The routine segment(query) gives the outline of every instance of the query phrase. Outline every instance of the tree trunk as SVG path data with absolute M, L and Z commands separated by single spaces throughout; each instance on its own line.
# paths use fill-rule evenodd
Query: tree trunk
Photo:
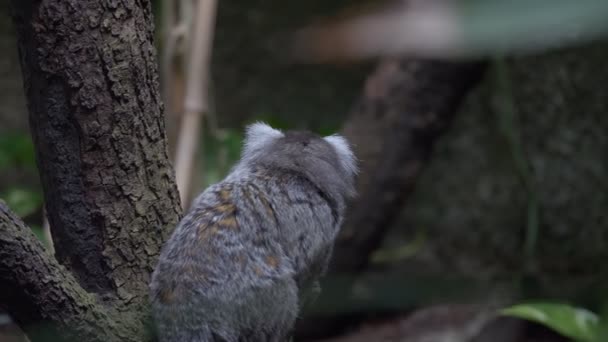
M 13 294 L 7 304 L 9 313 L 24 327 L 47 320 L 66 336 L 86 337 L 86 341 L 142 341 L 146 318 L 147 285 L 162 243 L 179 220 L 180 205 L 172 168 L 169 162 L 159 89 L 151 7 L 149 1 L 13 0 L 12 4 L 31 127 L 57 259 L 48 254 L 18 219 L 2 207 L 0 238 L 0 294 Z

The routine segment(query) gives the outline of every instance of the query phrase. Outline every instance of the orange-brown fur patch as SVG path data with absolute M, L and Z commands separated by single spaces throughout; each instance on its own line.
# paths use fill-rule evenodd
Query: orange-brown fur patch
M 259 196 L 260 202 L 261 200 L 268 214 L 269 215 L 276 219 L 275 213 L 271 205 L 267 199 L 262 196 Z
M 231 193 L 229 189 L 223 189 L 219 191 L 219 197 L 222 202 L 226 202 L 230 200 L 231 196 Z
M 270 267 L 274 269 L 275 268 L 277 268 L 279 263 L 278 258 L 272 255 L 269 255 L 265 257 L 265 263 Z
M 239 228 L 238 227 L 237 221 L 235 215 L 231 214 L 231 215 L 226 216 L 219 221 L 218 224 L 221 228 L 235 229 Z
M 207 224 L 202 224 L 199 226 L 198 233 L 198 239 L 201 241 L 207 240 L 218 232 L 218 228 L 216 225 L 210 226 Z
M 177 298 L 178 292 L 176 288 L 174 283 L 169 284 L 162 284 L 166 286 L 164 286 L 158 290 L 158 298 L 161 303 L 165 304 L 169 304 L 171 303 Z
M 244 188 L 243 190 L 243 194 L 247 199 L 247 200 L 251 202 L 251 191 L 250 193 L 249 188 Z
M 263 180 L 270 180 L 271 178 L 269 174 L 268 176 L 268 173 L 261 170 L 259 170 L 254 174 L 258 177 Z
M 228 203 L 224 203 L 214 208 L 216 211 L 222 214 L 231 214 L 235 212 L 236 210 L 236 208 L 234 204 Z

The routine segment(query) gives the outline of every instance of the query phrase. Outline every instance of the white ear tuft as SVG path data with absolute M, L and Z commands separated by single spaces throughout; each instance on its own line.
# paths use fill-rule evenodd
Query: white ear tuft
M 246 136 L 244 150 L 244 155 L 247 156 L 260 150 L 276 139 L 283 137 L 284 135 L 281 131 L 273 128 L 267 124 L 262 122 L 257 122 L 250 125 L 246 127 Z
M 341 164 L 345 171 L 353 175 L 358 174 L 358 169 L 356 159 L 352 150 L 347 140 L 343 137 L 337 134 L 333 134 L 335 135 L 328 136 L 324 138 L 327 142 L 331 144 L 335 150 L 337 154 Z

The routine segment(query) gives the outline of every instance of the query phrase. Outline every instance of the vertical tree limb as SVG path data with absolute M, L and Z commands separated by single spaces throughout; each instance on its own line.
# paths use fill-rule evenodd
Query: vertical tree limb
M 143 304 L 146 296 L 148 280 L 163 240 L 179 219 L 180 205 L 168 156 L 161 101 L 158 88 L 156 56 L 153 44 L 153 27 L 151 7 L 149 1 L 35 0 L 12 0 L 12 5 L 17 32 L 31 127 L 57 259 L 70 270 L 86 290 L 119 299 L 122 303 Z

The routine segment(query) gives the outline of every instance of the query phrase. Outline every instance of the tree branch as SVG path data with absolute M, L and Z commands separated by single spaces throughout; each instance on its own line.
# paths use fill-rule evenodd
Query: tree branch
M 52 257 L 28 227 L 14 214 L 10 211 L 4 202 L 0 201 L 0 302 L 26 332 L 31 340 L 48 341 L 50 336 L 66 339 L 78 338 L 85 341 L 140 341 L 144 333 L 144 327 L 141 321 L 126 316 L 97 303 L 96 298 L 85 291 L 77 282 L 73 276 Z
M 334 253 L 332 272 L 348 273 L 360 271 L 367 265 L 371 253 L 377 248 L 394 218 L 413 189 L 417 178 L 430 157 L 433 146 L 455 116 L 460 103 L 480 78 L 484 68 L 482 63 L 457 63 L 422 61 L 397 61 L 389 60 L 382 63 L 366 83 L 364 94 L 355 107 L 343 130 L 344 134 L 353 142 L 356 154 L 361 161 L 361 172 L 358 181 L 359 197 L 351 206 Z
M 368 79 L 362 96 L 358 101 L 343 129 L 343 134 L 349 138 L 361 163 L 361 170 L 358 185 L 359 196 L 350 206 L 341 232 L 336 242 L 330 270 L 332 275 L 354 280 L 367 265 L 371 254 L 379 245 L 414 187 L 417 178 L 430 157 L 434 143 L 438 140 L 456 114 L 460 103 L 480 78 L 484 69 L 484 63 L 457 63 L 409 60 L 398 61 L 386 59 Z M 298 331 L 315 337 L 324 336 L 352 323 L 352 319 L 343 321 L 341 317 L 318 320 L 310 319 L 299 322 Z M 351 289 L 353 281 L 343 285 L 342 290 Z M 322 292 L 318 302 L 328 300 Z M 325 278 L 321 287 L 325 288 L 329 278 Z
M 172 169 L 169 163 L 161 100 L 159 95 L 150 1 L 125 0 L 119 1 L 12 0 L 13 10 L 31 127 L 57 259 L 71 271 L 86 291 L 117 297 L 123 303 L 145 303 L 148 281 L 161 245 L 178 220 L 181 211 Z

